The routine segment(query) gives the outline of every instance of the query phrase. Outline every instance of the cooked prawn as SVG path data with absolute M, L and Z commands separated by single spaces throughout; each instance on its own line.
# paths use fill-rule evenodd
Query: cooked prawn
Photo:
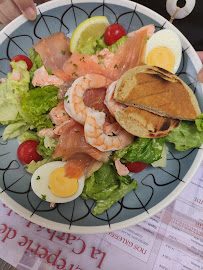
M 107 135 L 104 131 L 105 117 L 106 119 L 105 113 L 94 110 L 94 111 L 87 107 L 86 112 L 87 115 L 84 127 L 84 131 L 86 140 L 89 144 L 101 151 L 114 151 L 122 148 L 127 146 L 132 142 L 133 138 L 133 136 L 123 129 L 117 135 L 115 134 L 112 136 Z
M 118 81 L 116 81 L 112 83 L 107 89 L 105 98 L 104 103 L 107 107 L 111 114 L 114 116 L 115 112 L 116 112 L 122 109 L 126 108 L 126 106 L 120 103 L 115 101 L 113 97 L 114 96 L 114 92 L 117 82 Z
M 112 81 L 101 75 L 97 74 L 88 74 L 86 75 L 81 77 L 75 80 L 71 87 L 68 90 L 66 94 L 67 99 L 65 100 L 64 101 L 64 106 L 67 113 L 76 121 L 84 125 L 86 120 L 87 114 L 87 109 L 88 107 L 84 104 L 83 98 L 85 91 L 89 89 L 93 89 L 105 87 L 107 88 L 112 82 Z M 91 110 L 95 112 L 95 109 L 93 109 L 89 108 Z

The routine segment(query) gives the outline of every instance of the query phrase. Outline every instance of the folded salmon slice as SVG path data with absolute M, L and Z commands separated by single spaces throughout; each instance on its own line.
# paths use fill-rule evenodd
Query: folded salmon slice
M 97 161 L 89 155 L 83 153 L 81 154 L 77 154 L 70 158 L 64 167 L 65 169 L 65 175 L 70 178 L 76 178 L 78 179 L 83 175 L 87 176 L 90 169 L 91 168 L 92 168 Z M 96 168 L 97 170 L 97 167 Z
M 47 68 L 51 69 L 52 73 L 60 78 L 65 81 L 67 77 L 62 68 L 65 62 L 70 58 L 71 54 L 69 49 L 69 45 L 70 39 L 66 37 L 64 33 L 60 32 L 47 37 L 42 39 L 32 47 L 39 53 L 46 68 Z
M 53 158 L 61 157 L 62 155 L 62 160 L 67 162 L 65 166 L 65 175 L 69 177 L 75 177 L 79 178 L 85 173 L 89 166 L 92 166 L 92 164 L 95 160 L 103 162 L 107 161 L 111 152 L 102 152 L 93 147 L 86 142 L 84 134 L 84 127 L 80 124 L 76 122 L 70 124 L 68 123 L 63 125 L 63 130 L 61 134 L 57 145 L 54 151 Z
M 106 115 L 106 120 L 109 122 L 107 123 L 111 123 L 115 122 L 115 120 L 112 116 L 108 109 L 104 103 L 104 101 L 106 94 L 106 88 L 98 88 L 94 89 L 90 89 L 86 91 L 83 98 L 84 104 L 88 107 L 94 108 L 94 109 L 105 113 Z
M 70 79 L 79 77 L 91 73 L 95 73 L 100 74 L 114 81 L 118 79 L 128 70 L 142 64 L 142 56 L 145 49 L 148 34 L 150 37 L 154 31 L 154 25 L 148 25 L 132 33 L 124 44 L 120 46 L 116 53 L 114 54 L 105 49 L 100 52 L 96 55 L 90 57 L 86 55 L 75 52 L 70 57 L 63 66 L 63 70 Z M 101 57 L 96 57 L 100 55 Z M 102 57 L 103 59 L 99 59 Z
M 109 156 L 109 153 L 102 152 L 90 145 L 86 142 L 84 134 L 84 127 L 80 124 L 76 122 L 74 124 L 72 121 L 71 125 L 68 123 L 63 125 L 63 131 L 62 131 L 57 145 L 55 148 L 53 158 L 63 157 L 63 161 L 65 161 L 72 157 L 76 154 L 83 153 L 87 154 L 95 159 L 99 161 L 107 161 Z

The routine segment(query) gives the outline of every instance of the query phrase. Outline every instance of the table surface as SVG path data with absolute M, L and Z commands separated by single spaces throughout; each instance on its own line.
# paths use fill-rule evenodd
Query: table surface
M 4 260 L 0 259 L 0 269 L 3 270 L 17 270 L 17 269 L 6 262 Z

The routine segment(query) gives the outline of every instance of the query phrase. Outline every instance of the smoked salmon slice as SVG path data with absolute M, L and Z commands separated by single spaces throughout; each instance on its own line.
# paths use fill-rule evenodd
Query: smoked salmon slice
M 102 152 L 90 145 L 86 142 L 84 134 L 84 127 L 80 124 L 76 122 L 75 123 L 71 123 L 71 125 L 67 124 L 68 125 L 64 124 L 62 133 L 61 134 L 59 138 L 58 144 L 56 146 L 54 151 L 53 158 L 63 157 L 63 161 L 65 161 L 77 154 L 84 153 L 99 161 L 103 161 L 103 162 L 107 161 L 110 154 L 110 152 Z
M 90 89 L 85 92 L 83 99 L 85 106 L 92 108 L 101 112 L 104 112 L 106 115 L 106 120 L 109 122 L 107 123 L 111 123 L 115 122 L 115 120 L 110 113 L 108 109 L 104 103 L 104 101 L 106 94 L 106 89 L 104 88 L 98 88 L 94 89 Z
M 63 128 L 63 132 L 61 134 L 59 138 L 58 144 L 56 146 L 54 151 L 53 158 L 62 157 L 62 160 L 67 162 L 65 166 L 65 175 L 69 177 L 74 177 L 78 178 L 82 176 L 87 171 L 89 167 L 92 167 L 95 161 L 99 161 L 103 162 L 108 161 L 109 155 L 110 157 L 111 152 L 102 152 L 93 147 L 86 142 L 84 134 L 84 127 L 80 124 L 76 122 L 72 122 L 70 126 L 69 124 L 64 124 Z
M 93 165 L 96 161 L 92 157 L 88 155 L 83 153 L 84 154 L 77 154 L 70 158 L 64 167 L 65 171 L 65 176 L 69 177 L 70 178 L 75 178 L 79 179 L 84 173 L 86 175 L 88 168 L 92 167 Z
M 46 68 L 47 68 L 51 69 L 52 73 L 58 77 L 65 81 L 66 80 L 66 76 L 62 69 L 64 63 L 68 60 L 71 55 L 69 48 L 69 44 L 70 40 L 68 37 L 66 37 L 64 33 L 60 32 L 52 35 L 48 37 L 42 39 L 37 43 L 33 46 L 35 50 L 35 51 L 39 53 Z
M 76 78 L 87 74 L 94 73 L 100 74 L 114 81 L 118 79 L 128 70 L 142 64 L 142 56 L 145 49 L 148 34 L 150 37 L 154 31 L 154 25 L 149 25 L 135 31 L 131 34 L 123 45 L 121 45 L 115 54 L 111 53 L 108 49 L 104 49 L 100 52 L 95 55 L 91 56 L 92 57 L 82 54 L 77 53 L 79 52 L 74 52 L 68 60 L 64 63 L 63 68 L 64 71 L 69 78 Z

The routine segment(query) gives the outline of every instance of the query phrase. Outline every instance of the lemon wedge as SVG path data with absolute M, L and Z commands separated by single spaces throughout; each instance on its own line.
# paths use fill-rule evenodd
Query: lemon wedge
M 70 51 L 73 53 L 76 49 L 79 42 L 85 43 L 89 38 L 92 38 L 96 40 L 96 39 L 101 37 L 104 33 L 106 29 L 109 25 L 108 19 L 104 16 L 97 16 L 88 19 L 81 23 L 74 31 L 70 41 Z

